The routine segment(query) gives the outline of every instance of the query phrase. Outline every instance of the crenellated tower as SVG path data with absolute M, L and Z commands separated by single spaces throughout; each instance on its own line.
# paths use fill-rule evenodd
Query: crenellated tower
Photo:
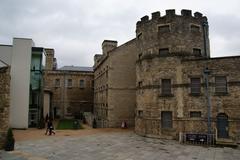
M 194 67 L 188 70 L 188 63 L 184 63 L 185 61 L 198 60 L 206 61 L 210 59 L 208 29 L 208 23 L 207 18 L 197 11 L 193 16 L 191 10 L 181 10 L 181 15 L 176 15 L 174 10 L 166 10 L 166 15 L 161 16 L 160 12 L 154 12 L 151 19 L 147 16 L 142 17 L 136 24 L 136 42 L 138 55 L 138 59 L 136 65 L 136 84 L 137 88 L 136 97 L 136 107 L 135 132 L 141 135 L 148 136 L 154 136 L 164 138 L 176 138 L 177 133 L 184 131 L 184 123 L 181 123 L 188 118 L 188 111 L 186 101 L 186 97 L 188 97 L 189 76 L 197 77 L 201 77 L 203 67 L 197 72 L 192 71 Z
M 209 58 L 210 56 L 208 29 L 208 23 L 207 18 L 200 13 L 199 12 L 195 12 L 193 17 L 191 10 L 181 10 L 181 15 L 176 15 L 174 10 L 166 10 L 166 15 L 161 16 L 160 12 L 154 12 L 151 19 L 147 16 L 142 17 L 140 21 L 137 22 L 136 27 L 136 33 L 137 43 L 139 51 L 139 57 L 152 56 L 169 56 L 173 55 L 176 56 L 180 55 L 187 56 L 193 56 Z

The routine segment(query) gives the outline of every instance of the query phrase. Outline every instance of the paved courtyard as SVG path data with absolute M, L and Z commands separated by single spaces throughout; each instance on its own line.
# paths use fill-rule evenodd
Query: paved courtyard
M 43 139 L 20 141 L 16 143 L 16 151 L 8 153 L 0 151 L 0 159 L 7 160 L 47 160 L 45 159 L 52 160 L 240 160 L 240 149 L 206 147 L 186 145 L 182 145 L 175 141 L 164 140 L 147 138 L 136 135 L 131 131 L 126 132 L 111 132 L 101 133 L 76 137 L 65 136 L 59 137 L 49 136 Z

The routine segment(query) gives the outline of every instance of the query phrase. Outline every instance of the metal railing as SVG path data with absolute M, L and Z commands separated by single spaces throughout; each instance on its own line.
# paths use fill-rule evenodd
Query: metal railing
M 216 140 L 216 136 L 215 134 L 199 133 L 179 133 L 179 139 L 180 143 L 186 144 L 197 145 L 202 145 L 211 146 L 215 145 Z

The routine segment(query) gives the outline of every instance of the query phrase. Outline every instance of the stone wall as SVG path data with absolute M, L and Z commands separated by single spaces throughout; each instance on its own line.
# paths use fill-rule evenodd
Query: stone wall
M 4 144 L 7 131 L 9 127 L 9 116 L 10 98 L 10 68 L 8 67 L 3 67 L 1 68 L 0 69 L 0 149 L 2 148 Z
M 137 65 L 137 80 L 142 81 L 142 85 L 137 92 L 137 111 L 143 111 L 143 116 L 138 115 L 136 118 L 136 132 L 142 135 L 153 136 L 165 138 L 177 138 L 179 133 L 182 132 L 207 133 L 207 102 L 205 88 L 205 83 L 203 75 L 203 71 L 206 67 L 210 70 L 209 81 L 209 91 L 211 102 L 211 108 L 212 130 L 214 134 L 216 130 L 217 116 L 221 113 L 227 114 L 229 125 L 228 133 L 230 137 L 235 138 L 240 132 L 240 113 L 238 112 L 240 108 L 240 103 L 238 99 L 240 96 L 240 73 L 238 69 L 240 67 L 239 63 L 240 57 L 211 58 L 213 59 L 178 57 L 163 57 L 161 58 L 157 58 L 140 61 Z M 227 93 L 223 94 L 219 94 L 215 92 L 215 76 L 226 76 L 227 80 Z M 173 114 L 173 127 L 170 129 L 163 129 L 161 126 L 161 111 L 171 111 Z M 201 80 L 201 93 L 198 95 L 192 95 L 190 91 L 190 77 L 199 77 Z M 161 79 L 167 79 L 167 78 L 171 79 L 172 95 L 170 96 L 165 96 L 161 95 Z M 196 111 L 201 112 L 201 117 L 196 118 L 190 117 L 190 111 Z
M 57 116 L 62 118 L 67 117 L 74 117 L 74 115 L 80 112 L 92 112 L 93 110 L 93 74 L 92 72 L 70 71 L 59 70 L 55 70 L 53 71 L 45 71 L 44 76 L 45 89 L 49 90 L 52 94 L 52 102 L 51 104 L 52 108 L 52 112 L 56 111 Z M 72 86 L 68 86 L 68 79 L 72 79 Z M 84 80 L 84 87 L 80 87 L 80 80 Z M 55 83 L 56 79 L 59 79 L 60 83 L 57 87 Z
M 136 101 L 136 81 L 135 64 L 137 57 L 137 53 L 135 39 L 133 39 L 120 46 L 109 51 L 109 52 L 97 57 L 95 55 L 94 76 L 95 83 L 94 90 L 94 109 L 98 124 L 99 127 L 120 127 L 122 122 L 125 121 L 129 127 L 134 126 L 134 117 Z

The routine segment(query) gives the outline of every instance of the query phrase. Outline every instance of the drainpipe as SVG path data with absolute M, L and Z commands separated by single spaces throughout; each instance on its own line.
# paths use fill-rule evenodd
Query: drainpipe
M 208 120 L 207 124 L 208 128 L 208 134 L 211 134 L 212 133 L 211 126 L 211 101 L 209 91 L 209 80 L 210 70 L 206 67 L 203 72 L 204 74 L 206 88 L 205 89 L 205 93 L 207 101 L 207 120 Z

